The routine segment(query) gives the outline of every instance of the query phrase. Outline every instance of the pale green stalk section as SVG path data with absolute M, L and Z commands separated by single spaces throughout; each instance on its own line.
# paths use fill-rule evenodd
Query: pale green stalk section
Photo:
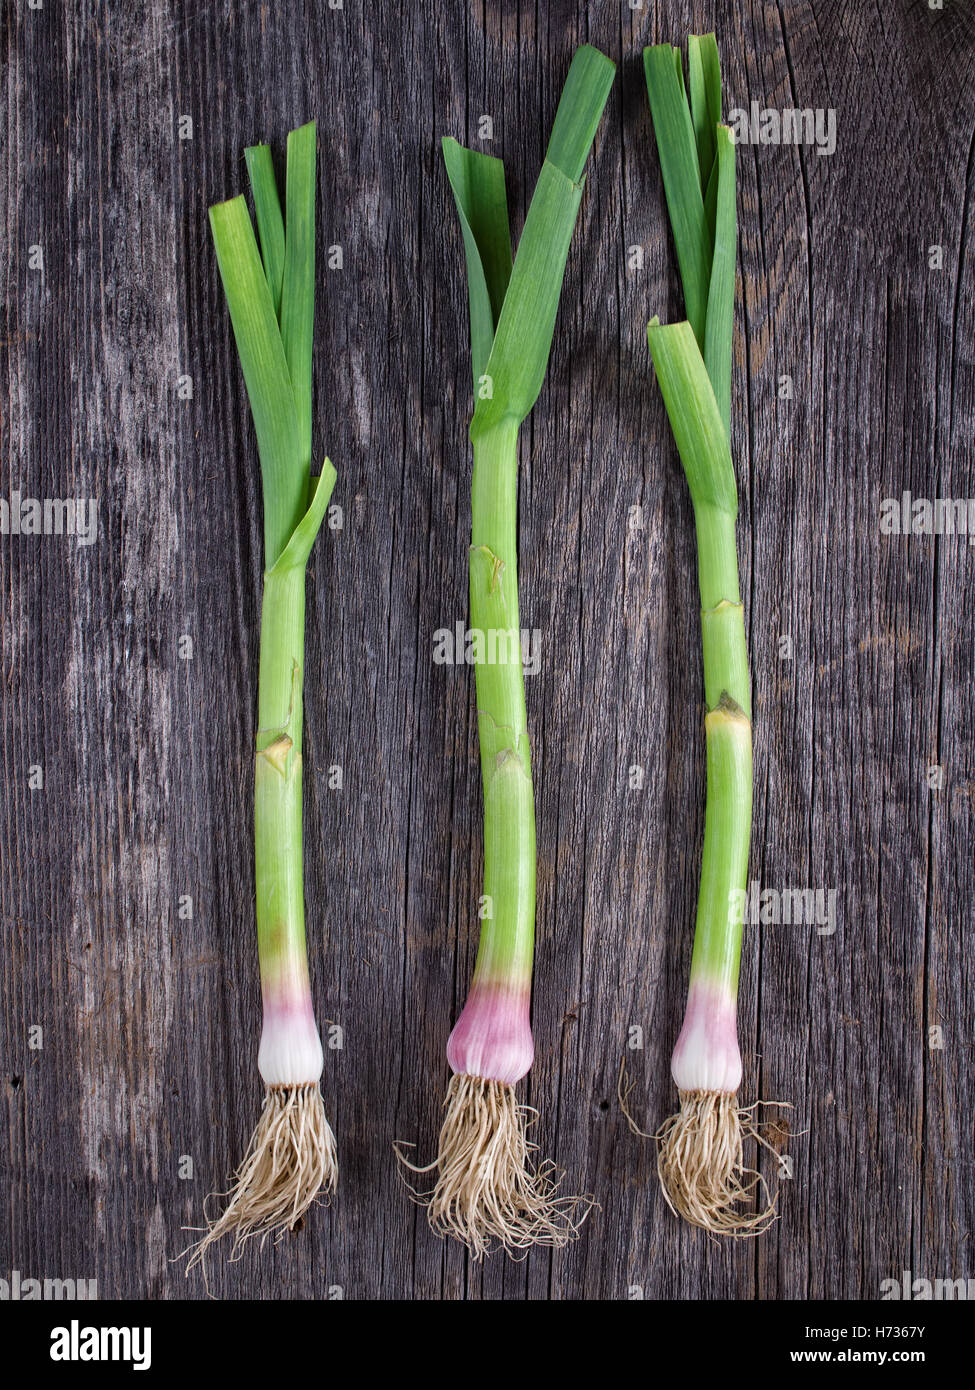
M 262 606 L 255 797 L 255 867 L 259 957 L 263 987 L 292 1000 L 304 999 L 309 989 L 304 914 L 302 834 L 302 756 L 305 595 L 306 563 L 335 482 L 335 471 L 326 459 L 308 511 L 283 555 L 265 577 Z
M 706 803 L 704 840 L 690 983 L 705 982 L 733 1000 L 737 999 L 742 938 L 744 891 L 747 885 L 752 793 L 752 759 L 751 724 L 738 707 L 720 707 L 706 716 Z
M 504 420 L 475 438 L 472 495 L 472 541 L 470 553 L 470 600 L 472 629 L 496 636 L 496 661 L 478 660 L 475 671 L 484 803 L 484 894 L 491 915 L 484 921 L 474 981 L 531 984 L 535 912 L 535 821 L 520 635 L 517 565 L 517 423 Z
M 274 572 L 266 577 L 262 602 L 259 715 L 255 777 L 255 872 L 259 958 L 266 1003 L 306 999 L 309 989 L 304 917 L 302 843 L 302 694 L 305 606 L 305 577 L 303 568 Z

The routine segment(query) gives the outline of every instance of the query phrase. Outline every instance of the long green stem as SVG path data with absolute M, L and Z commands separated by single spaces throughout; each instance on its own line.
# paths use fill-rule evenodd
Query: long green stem
M 302 835 L 302 756 L 305 578 L 308 555 L 322 521 L 335 480 L 334 470 L 326 459 L 321 478 L 315 481 L 308 510 L 276 564 L 265 576 L 261 626 L 255 795 L 256 905 L 264 1016 L 259 1066 L 268 1084 L 316 1080 L 321 1071 L 321 1049 L 311 1003 L 304 918 Z
M 747 884 L 752 788 L 750 683 L 743 608 L 740 598 L 735 533 L 735 514 L 712 502 L 697 500 L 694 504 L 697 537 L 706 715 L 705 723 L 707 768 L 705 831 L 699 897 L 690 982 L 706 985 L 726 999 L 737 999 L 744 890 Z
M 489 913 L 483 924 L 474 981 L 481 985 L 503 980 L 530 981 L 533 949 L 535 892 L 535 829 L 530 754 L 520 636 L 517 565 L 517 425 L 512 421 L 504 421 L 475 441 L 472 498 L 472 539 L 470 555 L 470 599 L 472 627 L 478 632 L 494 635 L 493 652 L 488 647 L 475 669 L 484 805 L 485 859 L 484 893 Z
M 689 987 L 702 984 L 723 1001 L 737 999 L 742 932 L 742 895 L 747 882 L 752 786 L 751 724 L 738 705 L 728 704 L 708 713 L 706 720 L 706 813 L 701 875 Z M 716 1089 L 732 1090 L 728 1075 L 723 1073 Z M 679 1073 L 684 1063 L 679 1051 L 673 1064 Z M 681 1085 L 683 1077 L 677 1080 L 682 1089 L 701 1088 L 690 1084 Z
M 751 699 L 743 608 L 739 592 L 734 516 L 710 503 L 696 502 L 695 507 L 701 599 L 701 621 L 706 710 L 705 724 L 707 768 L 705 829 L 699 897 L 690 980 L 692 992 L 696 983 L 712 990 L 724 1000 L 737 1000 L 744 894 L 747 883 L 752 791 Z
M 255 798 L 256 894 L 258 938 L 266 1009 L 274 1006 L 276 994 L 301 998 L 309 989 L 304 922 L 302 846 L 302 697 L 304 649 L 305 570 L 298 568 L 269 574 L 265 582 L 262 606 Z
M 534 1052 L 529 1016 L 534 941 L 536 852 L 533 790 L 521 647 L 517 566 L 518 421 L 502 416 L 491 428 L 475 433 L 472 490 L 472 536 L 469 557 L 470 613 L 476 653 L 475 678 L 484 807 L 484 882 L 481 912 L 482 924 L 472 987 L 465 1010 L 448 1040 L 447 1056 L 454 1071 L 512 1084 L 529 1070 Z

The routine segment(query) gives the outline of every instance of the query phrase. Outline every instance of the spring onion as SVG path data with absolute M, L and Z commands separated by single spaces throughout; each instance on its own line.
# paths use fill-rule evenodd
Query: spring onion
M 535 1244 L 561 1245 L 571 1238 L 589 1207 L 559 1194 L 552 1164 L 535 1165 L 526 1132 L 530 1111 L 516 1101 L 514 1087 L 532 1067 L 534 1047 L 529 1018 L 535 915 L 535 827 L 531 764 L 521 652 L 517 571 L 517 450 L 519 429 L 539 395 L 546 369 L 569 246 L 583 194 L 583 171 L 614 76 L 614 64 L 588 45 L 574 54 L 514 263 L 511 254 L 504 170 L 501 161 L 444 139 L 443 155 L 460 222 L 467 266 L 475 407 L 470 432 L 473 447 L 472 536 L 469 559 L 471 626 L 488 637 L 477 651 L 475 678 L 484 806 L 484 912 L 472 987 L 446 1047 L 452 1073 L 436 1161 L 416 1172 L 438 1171 L 436 1186 L 427 1197 L 430 1226 L 463 1241 L 478 1259 L 497 1242 L 510 1253 Z
M 263 263 L 243 196 L 210 208 L 212 234 L 257 437 L 263 487 L 265 567 L 261 618 L 255 778 L 255 872 L 257 932 L 264 1018 L 257 1063 L 266 1088 L 262 1113 L 223 1210 L 196 1247 L 188 1268 L 202 1259 L 208 1247 L 227 1232 L 234 1235 L 234 1254 L 245 1239 L 292 1230 L 314 1201 L 334 1188 L 337 1174 L 335 1144 L 319 1091 L 324 1057 L 311 999 L 304 922 L 302 843 L 302 710 L 306 565 L 335 484 L 335 470 L 326 458 L 318 476 L 311 476 L 312 348 L 315 277 L 316 128 L 313 121 L 288 135 L 285 209 L 282 215 L 269 148 L 260 144 L 245 153 L 263 252 Z
M 665 44 L 644 50 L 645 70 L 668 210 L 677 256 L 688 321 L 666 326 L 653 319 L 647 333 L 655 371 L 691 495 L 697 536 L 706 714 L 706 810 L 702 867 L 687 1008 L 672 1060 L 672 1074 L 680 1095 L 680 1111 L 659 1132 L 658 1173 L 670 1208 L 690 1222 L 717 1234 L 758 1234 L 774 1217 L 774 1202 L 759 1211 L 743 1210 L 761 1179 L 744 1167 L 743 1140 L 758 1137 L 751 1108 L 739 1106 L 737 1094 L 743 1072 L 737 1036 L 737 994 L 751 822 L 752 746 L 750 679 L 736 549 L 737 490 L 730 446 L 730 398 L 737 224 L 734 139 L 721 122 L 721 74 L 714 35 L 689 38 L 688 84 L 685 90 L 680 50 Z

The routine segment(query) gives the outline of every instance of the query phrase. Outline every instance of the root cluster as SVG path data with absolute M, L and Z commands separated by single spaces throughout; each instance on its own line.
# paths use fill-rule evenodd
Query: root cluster
M 427 1208 L 429 1223 L 437 1235 L 454 1237 L 465 1244 L 477 1261 L 492 1251 L 495 1242 L 511 1255 L 536 1245 L 561 1247 L 574 1239 L 593 1204 L 592 1198 L 558 1195 L 562 1177 L 550 1161 L 536 1166 L 533 1157 L 536 1147 L 527 1139 L 527 1129 L 537 1113 L 516 1101 L 513 1088 L 505 1083 L 466 1075 L 453 1076 L 445 1104 L 447 1113 L 440 1133 L 437 1160 L 425 1167 L 416 1167 L 398 1154 L 404 1165 L 419 1174 L 437 1170 L 437 1180 L 432 1192 L 414 1194 Z
M 658 1143 L 658 1173 L 665 1200 L 677 1216 L 716 1235 L 751 1236 L 760 1234 L 776 1219 L 775 1202 L 760 1174 L 744 1166 L 743 1149 L 745 1140 L 752 1138 L 766 1145 L 754 1124 L 754 1107 L 740 1108 L 735 1095 L 708 1091 L 680 1092 L 681 1111 L 667 1120 L 655 1137 Z M 757 1210 L 741 1210 L 752 1205 L 757 1188 L 760 1199 Z
M 280 1238 L 286 1230 L 292 1230 L 320 1195 L 325 1198 L 335 1189 L 337 1174 L 335 1139 L 327 1120 L 318 1083 L 293 1086 L 273 1086 L 267 1089 L 261 1115 L 230 1191 L 219 1195 L 229 1199 L 221 1215 L 208 1223 L 207 1233 L 193 1248 L 186 1272 L 202 1262 L 209 1248 L 226 1234 L 234 1235 L 230 1259 L 239 1258 L 243 1243 L 258 1236 L 263 1244 L 270 1237 Z

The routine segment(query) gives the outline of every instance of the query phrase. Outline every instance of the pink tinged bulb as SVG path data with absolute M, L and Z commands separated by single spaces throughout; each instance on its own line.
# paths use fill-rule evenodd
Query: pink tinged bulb
M 298 1085 L 319 1081 L 323 1070 L 323 1051 L 310 999 L 307 994 L 296 996 L 283 991 L 265 990 L 263 1024 L 258 1061 L 259 1071 L 266 1085 Z
M 737 1002 L 725 990 L 706 983 L 696 982 L 691 985 L 683 1024 L 672 1058 L 672 1076 L 680 1091 L 702 1090 L 729 1093 L 737 1092 L 741 1080 L 742 1066 L 737 1037 Z
M 501 985 L 483 985 L 475 982 L 447 1044 L 447 1058 L 453 1072 L 497 1081 L 513 1085 L 529 1071 L 533 1062 L 534 1048 L 529 1019 L 530 984 L 520 988 Z

